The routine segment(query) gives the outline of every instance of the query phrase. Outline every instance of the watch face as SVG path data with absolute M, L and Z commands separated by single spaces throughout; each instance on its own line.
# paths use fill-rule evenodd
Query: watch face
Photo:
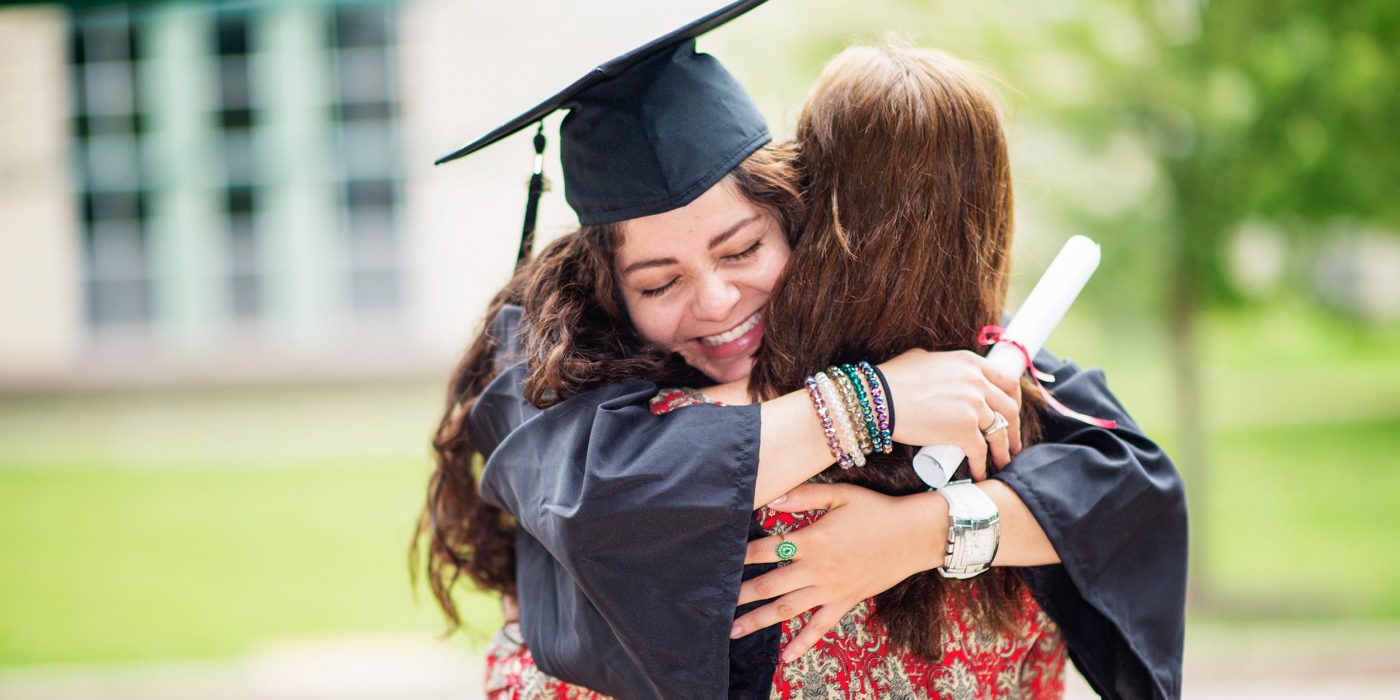
M 965 536 L 965 555 L 963 559 L 966 562 L 990 563 L 995 552 L 996 540 L 996 531 L 989 529 L 969 531 Z

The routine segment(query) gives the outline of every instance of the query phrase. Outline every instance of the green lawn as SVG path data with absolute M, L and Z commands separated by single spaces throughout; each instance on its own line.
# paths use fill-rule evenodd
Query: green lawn
M 405 634 L 431 638 L 444 629 L 430 595 L 423 591 L 416 602 L 408 582 L 406 551 L 428 471 L 424 435 L 434 409 L 436 387 L 417 385 L 256 391 L 214 391 L 128 396 L 78 397 L 7 401 L 0 412 L 0 574 L 0 665 L 225 656 L 247 653 L 263 642 L 319 636 Z M 469 596 L 464 611 L 473 629 L 486 634 L 500 623 L 495 604 L 484 596 Z M 308 425 L 291 446 L 273 425 Z
M 277 640 L 339 635 L 437 635 L 443 626 L 426 591 L 415 601 L 407 581 L 405 550 L 428 472 L 426 437 L 438 409 L 439 381 L 331 386 L 0 398 L 0 666 L 238 655 Z M 1201 613 L 1225 619 L 1328 618 L 1400 620 L 1400 350 L 1400 336 L 1375 333 L 1337 339 L 1337 325 L 1321 315 L 1215 317 L 1207 331 L 1211 465 L 1191 510 L 1210 605 Z M 1072 325 L 1053 343 L 1060 352 L 1108 369 L 1111 383 L 1149 432 L 1174 445 L 1165 356 L 1152 338 Z M 499 622 L 495 605 L 484 595 L 465 599 L 471 627 L 486 634 Z
M 1289 616 L 1322 618 L 1353 617 L 1400 619 L 1400 471 L 1400 415 L 1372 421 L 1224 431 L 1217 435 L 1205 506 L 1194 504 L 1192 527 L 1205 532 L 1193 542 L 1204 549 L 1203 567 L 1214 614 L 1244 617 Z

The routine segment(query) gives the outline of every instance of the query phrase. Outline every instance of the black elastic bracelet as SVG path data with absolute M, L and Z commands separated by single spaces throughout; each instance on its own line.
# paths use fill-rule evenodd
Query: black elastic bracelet
M 893 435 L 895 427 L 895 412 L 890 383 L 876 364 L 870 365 L 878 376 L 884 390 L 887 407 L 889 431 L 890 435 Z

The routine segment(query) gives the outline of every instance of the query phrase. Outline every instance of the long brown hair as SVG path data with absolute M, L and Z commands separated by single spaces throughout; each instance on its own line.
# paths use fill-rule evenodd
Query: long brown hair
M 479 397 L 496 375 L 499 356 L 506 338 L 496 337 L 490 330 L 497 316 L 507 304 L 522 304 L 524 287 L 539 260 L 531 260 L 516 271 L 512 278 L 491 300 L 477 332 L 449 379 L 444 410 L 431 440 L 436 464 L 428 484 L 426 501 L 409 548 L 410 577 L 415 583 L 420 565 L 434 596 L 453 630 L 463 625 L 451 593 L 464 574 L 479 588 L 515 595 L 513 534 L 514 522 L 507 513 L 481 500 L 477 482 L 483 463 L 479 448 L 473 443 L 468 418 Z
M 876 364 L 912 347 L 933 350 L 977 350 L 981 326 L 999 323 L 1006 296 L 1013 224 L 1012 187 L 1007 147 L 996 100 L 974 71 L 947 54 L 890 43 L 846 49 L 826 66 L 806 103 L 797 128 L 809 213 L 808 222 L 768 306 L 765 337 L 750 380 L 750 390 L 767 397 L 799 389 L 805 377 L 831 364 L 866 359 Z M 996 569 L 968 582 L 949 581 L 931 570 L 911 577 L 876 598 L 876 609 L 898 645 L 936 659 L 942 643 L 944 587 L 967 585 L 976 618 L 1008 632 L 1021 603 L 1020 579 L 1013 570 Z M 864 469 L 828 469 L 822 479 L 856 483 L 888 494 L 909 494 L 927 489 L 909 467 L 915 448 L 899 444 L 892 455 L 875 455 Z M 1028 400 L 1022 411 L 1023 434 L 1030 440 L 1038 432 L 1034 403 Z
M 449 380 L 444 410 L 432 440 L 436 463 L 409 553 L 411 577 L 421 569 L 452 631 L 463 625 L 452 595 L 464 575 L 480 589 L 515 595 L 514 522 L 508 514 L 482 500 L 477 483 L 484 459 L 470 432 L 467 416 L 495 375 L 502 341 L 489 332 L 493 320 L 506 304 L 523 305 L 528 365 L 524 396 L 537 406 L 546 406 L 595 386 L 640 377 L 680 385 L 697 385 L 708 381 L 676 355 L 657 351 L 635 334 L 612 281 L 613 257 L 619 236 L 616 225 L 586 226 L 553 241 L 523 266 L 491 301 L 481 326 Z M 726 176 L 726 185 L 773 213 L 790 239 L 801 222 L 802 208 L 792 150 L 780 144 L 759 149 Z

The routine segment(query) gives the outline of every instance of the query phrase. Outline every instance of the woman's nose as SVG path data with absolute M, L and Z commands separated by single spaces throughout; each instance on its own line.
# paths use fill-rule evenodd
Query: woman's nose
M 704 277 L 698 286 L 693 312 L 697 320 L 717 322 L 728 320 L 733 309 L 740 299 L 740 292 L 737 286 L 720 274 L 712 274 Z

